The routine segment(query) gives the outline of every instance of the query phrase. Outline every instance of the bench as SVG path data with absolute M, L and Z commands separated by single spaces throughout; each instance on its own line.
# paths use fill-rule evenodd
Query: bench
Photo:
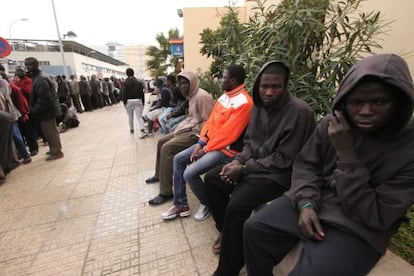
M 370 272 L 368 275 L 371 276 L 391 276 L 389 275 L 397 276 L 401 276 L 414 275 L 414 267 L 400 257 L 391 252 L 392 251 L 387 250 L 386 254 L 384 255 Z M 300 242 L 295 248 L 291 250 L 289 254 L 275 267 L 273 271 L 274 275 L 287 275 L 292 270 L 298 259 L 302 248 L 302 244 Z

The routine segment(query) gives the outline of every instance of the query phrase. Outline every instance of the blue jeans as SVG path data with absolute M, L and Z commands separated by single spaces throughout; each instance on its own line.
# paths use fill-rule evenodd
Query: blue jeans
M 170 118 L 167 123 L 167 128 L 170 132 L 174 131 L 178 124 L 186 118 L 188 116 L 185 114 L 180 116 Z
M 172 107 L 167 107 L 169 108 L 165 108 L 161 114 L 159 114 L 157 118 L 160 126 L 161 131 L 165 132 L 166 130 L 166 123 L 165 119 L 167 115 L 171 113 L 174 108 Z
M 197 146 L 197 144 L 193 145 L 175 155 L 173 161 L 173 179 L 174 201 L 174 205 L 188 205 L 186 190 L 186 182 L 188 183 L 193 192 L 199 200 L 201 204 L 208 205 L 207 193 L 203 181 L 200 176 L 202 174 L 213 168 L 219 163 L 223 162 L 229 159 L 226 155 L 219 151 L 214 151 L 204 154 L 201 158 L 190 164 L 190 158 L 192 153 Z
M 18 126 L 18 124 L 19 123 L 15 122 L 13 124 L 13 137 L 15 144 L 17 152 L 18 152 L 19 158 L 26 158 L 30 157 L 30 155 L 26 148 L 25 143 L 22 136 Z

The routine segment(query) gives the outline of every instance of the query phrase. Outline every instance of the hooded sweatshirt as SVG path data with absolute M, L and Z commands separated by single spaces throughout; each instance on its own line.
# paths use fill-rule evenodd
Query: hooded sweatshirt
M 266 68 L 272 64 L 276 63 L 280 64 L 289 70 L 287 66 L 280 62 L 273 61 L 264 65 L 261 69 L 255 80 L 252 94 L 254 103 L 248 127 L 245 134 L 244 145 L 242 152 L 236 155 L 235 159 L 245 165 L 245 169 L 249 176 L 254 176 L 271 179 L 286 188 L 290 187 L 291 174 L 293 162 L 295 158 L 305 143 L 315 127 L 315 121 L 313 112 L 307 104 L 300 99 L 293 96 L 285 89 L 282 95 L 274 105 L 266 107 L 262 101 L 259 92 L 259 86 L 262 73 Z
M 388 242 L 392 236 L 397 230 L 407 210 L 414 202 L 414 123 L 412 119 L 414 92 L 413 84 L 408 67 L 404 60 L 398 56 L 391 54 L 383 54 L 369 57 L 355 64 L 346 75 L 338 90 L 333 106 L 334 110 L 339 108 L 344 102 L 345 98 L 365 76 L 376 77 L 396 88 L 391 93 L 402 93 L 401 99 L 397 106 L 397 113 L 389 132 L 381 131 L 381 135 L 361 133 L 356 126 L 351 126 L 355 140 L 354 149 L 359 160 L 354 163 L 341 163 L 337 161 L 336 151 L 332 145 L 328 136 L 328 125 L 332 115 L 323 118 L 294 163 L 291 189 L 287 194 L 295 206 L 300 206 L 309 200 L 313 205 L 321 220 L 338 228 L 356 235 L 367 242 L 381 254 L 385 253 Z
M 189 105 L 188 112 L 188 116 L 184 120 L 179 123 L 174 131 L 175 135 L 186 132 L 191 132 L 199 134 L 204 124 L 208 119 L 214 105 L 214 100 L 212 96 L 206 91 L 200 88 L 199 87 L 199 81 L 197 77 L 193 72 L 187 71 L 182 71 L 177 77 L 182 77 L 186 78 L 189 82 L 189 95 L 186 96 Z

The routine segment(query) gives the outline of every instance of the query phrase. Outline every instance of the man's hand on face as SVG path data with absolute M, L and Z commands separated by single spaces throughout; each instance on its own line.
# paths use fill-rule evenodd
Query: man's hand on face
M 331 142 L 337 153 L 338 160 L 342 162 L 355 162 L 357 159 L 354 149 L 354 139 L 351 133 L 351 129 L 346 119 L 342 113 L 336 110 L 335 109 L 334 114 L 335 115 L 329 123 L 328 130 L 328 135 Z
M 314 209 L 310 208 L 306 207 L 308 208 L 303 208 L 300 212 L 299 221 L 298 223 L 301 231 L 304 236 L 309 239 L 316 240 L 321 240 L 323 239 L 325 235 L 320 224 L 319 218 L 318 217 Z

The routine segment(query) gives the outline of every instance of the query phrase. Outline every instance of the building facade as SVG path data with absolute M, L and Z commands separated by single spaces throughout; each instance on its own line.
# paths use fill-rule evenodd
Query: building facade
M 74 41 L 68 40 L 62 40 L 64 61 L 63 63 L 62 54 L 57 40 L 40 40 L 10 39 L 9 42 L 12 46 L 12 53 L 3 61 L 8 68 L 9 74 L 14 74 L 14 71 L 17 66 L 24 66 L 24 61 L 26 57 L 33 57 L 37 58 L 43 71 L 52 75 L 60 75 L 67 74 L 68 76 L 73 74 L 78 76 L 82 75 L 87 76 L 96 75 L 102 78 L 114 76 L 118 78 L 126 78 L 125 71 L 128 66 L 125 62 L 123 62 L 91 48 Z M 64 69 L 64 62 L 66 65 L 66 72 Z

